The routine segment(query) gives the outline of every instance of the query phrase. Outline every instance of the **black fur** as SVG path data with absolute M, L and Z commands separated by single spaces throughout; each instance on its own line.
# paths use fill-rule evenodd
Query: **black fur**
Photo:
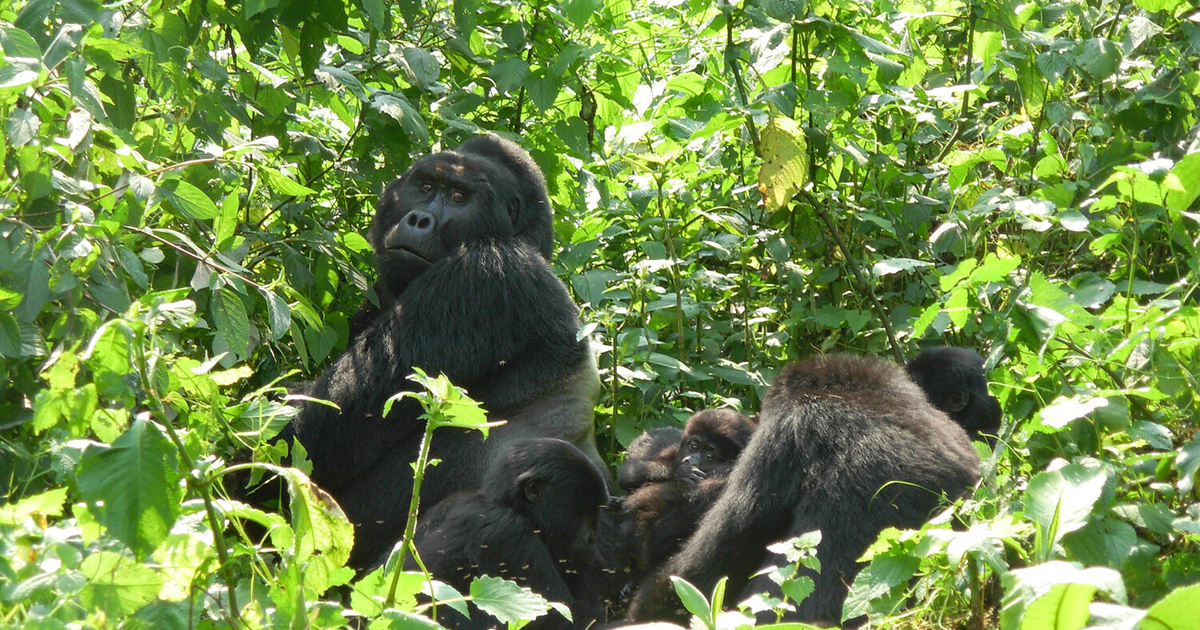
M 690 417 L 680 438 L 674 445 L 661 450 L 655 460 L 659 466 L 672 468 L 669 477 L 642 485 L 623 501 L 623 516 L 626 532 L 637 552 L 638 566 L 642 571 L 652 570 L 678 551 L 683 542 L 694 532 L 700 520 L 721 493 L 735 461 L 752 436 L 756 425 L 751 419 L 729 409 L 713 409 L 699 412 Z
M 845 355 L 812 358 L 790 365 L 778 375 L 763 402 L 758 428 L 731 473 L 727 488 L 680 551 L 641 588 L 630 611 L 631 620 L 686 620 L 668 576 L 681 576 L 708 594 L 721 576 L 728 576 L 727 593 L 745 596 L 764 591 L 778 594 L 778 588 L 764 576 L 750 579 L 761 567 L 787 562 L 766 552 L 766 545 L 817 529 L 824 534 L 817 553 L 822 569 L 814 578 L 815 590 L 790 617 L 800 620 L 839 623 L 847 588 L 861 568 L 856 561 L 884 527 L 919 527 L 945 497 L 958 498 L 978 480 L 979 460 L 963 429 L 934 407 L 898 366 L 879 359 Z
M 485 575 L 513 580 L 552 601 L 567 604 L 577 627 L 584 628 L 589 622 L 603 619 L 603 606 L 596 586 L 599 567 L 595 547 L 598 510 L 609 501 L 605 480 L 594 464 L 572 445 L 557 439 L 536 439 L 510 445 L 502 457 L 488 468 L 481 490 L 451 496 L 437 505 L 419 522 L 415 542 L 422 559 L 433 576 L 468 594 L 471 579 Z M 496 627 L 497 620 L 472 607 L 471 620 L 445 607 L 439 623 L 458 630 Z M 529 624 L 534 628 L 572 628 L 572 624 L 553 611 Z
M 457 492 L 479 488 L 482 473 L 507 444 L 537 437 L 558 437 L 573 443 L 599 465 L 591 421 L 600 389 L 594 357 L 587 341 L 577 339 L 578 309 L 547 263 L 551 243 L 550 208 L 540 170 L 516 144 L 489 136 L 470 140 L 458 150 L 426 156 L 384 190 L 370 234 L 380 278 L 376 285 L 381 302 L 377 314 L 362 317 L 345 353 L 305 392 L 310 396 L 335 402 L 341 409 L 305 402 L 279 439 L 302 442 L 313 465 L 312 479 L 333 494 L 355 527 L 356 541 L 349 565 L 362 569 L 392 545 L 403 530 L 411 489 L 411 468 L 424 427 L 419 406 L 410 399 L 394 405 L 388 418 L 381 417 L 383 402 L 398 391 L 416 387 L 407 378 L 417 366 L 431 375 L 443 373 L 483 404 L 492 419 L 508 419 L 486 442 L 475 432 L 443 431 L 435 435 L 431 452 L 443 462 L 427 471 L 422 498 L 429 505 Z
M 683 437 L 682 429 L 675 427 L 658 427 L 645 432 L 633 441 L 628 448 L 622 466 L 618 469 L 617 480 L 618 487 L 627 492 L 632 492 L 646 483 L 671 480 L 674 475 L 675 464 L 673 455 L 664 459 L 659 456 L 669 449 L 677 448 Z
M 972 439 L 994 442 L 1000 427 L 1002 411 L 997 399 L 988 393 L 983 358 L 971 349 L 947 346 L 939 346 L 924 349 L 906 363 L 906 370 L 909 376 L 924 392 L 931 403 L 946 413 L 966 430 Z

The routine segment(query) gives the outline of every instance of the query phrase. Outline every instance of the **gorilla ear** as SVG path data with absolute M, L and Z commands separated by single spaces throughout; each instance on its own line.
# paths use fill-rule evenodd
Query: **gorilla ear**
M 507 205 L 507 211 L 511 224 L 515 230 L 520 214 L 520 206 L 521 202 L 519 198 L 512 198 Z
M 969 393 L 965 391 L 958 391 L 949 402 L 948 408 L 948 412 L 952 414 L 960 412 L 966 408 L 970 399 Z
M 543 480 L 535 476 L 530 475 L 520 480 L 521 489 L 525 499 L 532 503 L 537 503 L 542 497 L 544 488 L 544 484 Z

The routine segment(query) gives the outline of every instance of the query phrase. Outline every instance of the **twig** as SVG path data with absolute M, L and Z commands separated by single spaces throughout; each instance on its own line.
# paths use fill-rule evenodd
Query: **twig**
M 812 195 L 805 190 L 799 193 L 804 196 L 819 218 L 823 221 L 850 268 L 860 292 L 866 294 L 877 314 L 888 338 L 896 361 L 901 365 L 905 363 L 905 358 L 885 308 L 875 295 L 872 287 L 866 280 L 856 260 L 852 255 L 848 246 L 840 234 L 835 223 L 828 213 Z

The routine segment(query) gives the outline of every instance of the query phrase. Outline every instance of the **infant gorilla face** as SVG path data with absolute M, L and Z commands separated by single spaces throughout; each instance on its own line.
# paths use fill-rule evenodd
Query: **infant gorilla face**
M 687 484 L 695 484 L 714 475 L 726 476 L 755 429 L 753 421 L 729 409 L 711 409 L 702 411 L 689 418 L 679 446 L 678 459 L 675 472 L 677 480 Z

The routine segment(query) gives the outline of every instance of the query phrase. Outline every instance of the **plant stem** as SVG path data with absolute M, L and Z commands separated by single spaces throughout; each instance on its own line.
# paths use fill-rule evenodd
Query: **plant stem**
M 805 191 L 801 191 L 815 212 L 823 221 L 850 268 L 860 292 L 866 295 L 877 314 L 893 351 L 894 356 L 898 364 L 903 365 L 905 358 L 885 308 L 875 295 L 872 286 L 867 281 L 856 260 L 852 255 L 848 246 L 840 234 L 835 223 L 828 213 L 812 195 Z
M 163 421 L 162 425 L 188 471 L 188 483 L 201 497 L 205 508 L 206 518 L 214 538 L 214 546 L 218 559 L 219 566 L 226 583 L 230 607 L 230 623 L 235 628 L 241 627 L 240 609 L 236 596 L 236 582 L 229 559 L 228 544 L 213 500 L 209 481 L 195 474 L 198 470 L 194 460 L 171 423 Z M 143 340 L 139 342 L 141 360 L 137 363 L 142 381 L 149 390 L 151 381 L 146 348 Z M 160 400 L 157 396 L 149 395 L 146 400 L 154 415 L 165 418 Z M 152 326 L 149 337 L 151 350 L 156 346 L 157 333 Z
M 435 428 L 433 421 L 427 421 L 416 462 L 414 466 L 414 475 L 413 486 L 404 533 L 402 539 L 402 544 L 388 593 L 383 605 L 385 609 L 393 606 L 400 576 L 403 572 L 403 567 L 407 553 L 413 544 L 413 540 L 417 521 L 420 493 L 424 475 L 427 467 L 432 435 Z M 427 418 L 438 415 L 439 410 L 435 408 L 427 414 Z

